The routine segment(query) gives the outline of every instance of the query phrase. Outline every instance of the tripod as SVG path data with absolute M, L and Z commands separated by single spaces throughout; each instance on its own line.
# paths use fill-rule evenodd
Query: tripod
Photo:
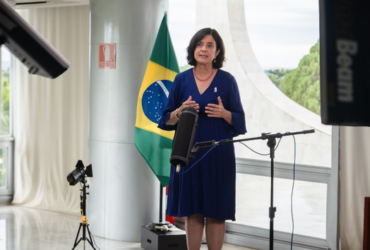
M 231 143 L 246 141 L 257 140 L 261 139 L 262 140 L 268 140 L 266 145 L 270 148 L 271 168 L 271 187 L 269 215 L 270 220 L 269 243 L 269 250 L 273 250 L 274 234 L 274 220 L 276 209 L 273 205 L 274 197 L 274 158 L 275 154 L 274 154 L 276 142 L 276 138 L 280 138 L 284 136 L 294 135 L 301 134 L 313 133 L 316 131 L 312 130 L 306 130 L 298 132 L 294 132 L 292 133 L 288 132 L 284 134 L 278 133 L 277 134 L 263 133 L 261 137 L 257 137 L 237 140 L 228 140 L 219 142 L 217 145 L 223 145 Z M 201 142 L 196 143 L 191 150 L 189 158 L 192 158 L 197 154 L 199 150 L 209 149 L 216 145 L 217 142 L 213 141 Z
M 83 177 L 81 181 L 83 184 L 83 188 L 79 190 L 83 192 L 83 193 L 80 197 L 80 202 L 82 218 L 81 217 L 82 222 L 79 227 L 76 237 L 74 245 L 72 249 L 72 250 L 76 248 L 76 246 L 82 241 L 80 240 L 86 241 L 90 244 L 93 249 L 96 250 L 93 243 L 90 230 L 89 229 L 89 224 L 87 224 L 88 221 L 86 217 L 86 196 L 90 193 L 86 193 L 86 188 L 89 188 L 89 185 L 86 185 L 86 181 L 85 176 L 84 174 Z M 82 237 L 77 241 L 81 229 L 82 227 Z M 89 238 L 86 237 L 86 229 L 89 235 Z

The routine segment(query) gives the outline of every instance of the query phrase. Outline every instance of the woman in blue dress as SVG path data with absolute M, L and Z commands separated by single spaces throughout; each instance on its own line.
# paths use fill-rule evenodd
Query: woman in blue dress
M 193 143 L 214 140 L 231 139 L 237 135 L 246 133 L 245 118 L 236 81 L 230 73 L 220 70 L 225 59 L 225 49 L 222 39 L 216 30 L 210 28 L 206 28 L 197 32 L 191 40 L 188 49 L 188 63 L 195 67 L 177 75 L 172 85 L 166 106 L 158 127 L 165 130 L 176 130 L 181 111 L 186 107 L 194 107 L 198 112 L 198 128 Z M 196 157 L 190 161 L 187 167 L 181 170 L 180 174 L 176 174 L 176 167 L 171 165 L 171 170 L 167 208 L 167 215 L 186 218 L 185 223 L 187 235 L 188 250 L 199 250 L 201 245 L 204 223 L 206 217 L 206 234 L 208 249 L 217 250 L 222 248 L 225 231 L 225 220 L 235 220 L 235 192 L 236 172 L 234 148 L 233 143 L 216 147 L 193 168 L 185 174 L 181 174 L 205 154 L 205 150 L 198 153 Z

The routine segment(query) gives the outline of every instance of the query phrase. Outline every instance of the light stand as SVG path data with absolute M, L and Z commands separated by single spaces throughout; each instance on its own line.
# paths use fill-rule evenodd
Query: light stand
M 76 246 L 82 241 L 80 240 L 86 241 L 90 244 L 93 249 L 96 250 L 94 246 L 89 228 L 89 224 L 87 224 L 88 221 L 86 217 L 86 201 L 87 195 L 90 193 L 86 193 L 86 188 L 89 188 L 89 185 L 86 185 L 87 181 L 84 174 L 81 181 L 83 184 L 83 188 L 79 190 L 83 192 L 83 193 L 84 194 L 80 195 L 81 207 L 82 219 L 81 217 L 82 222 L 80 224 L 76 237 L 74 245 L 72 249 L 72 250 L 76 248 Z M 81 229 L 82 227 L 82 237 L 77 241 Z M 86 229 L 89 235 L 89 238 L 86 237 Z
M 270 148 L 271 168 L 271 189 L 270 206 L 269 211 L 270 225 L 269 250 L 273 250 L 274 232 L 274 220 L 276 209 L 273 205 L 274 195 L 274 158 L 275 154 L 274 154 L 276 142 L 276 138 L 281 138 L 282 136 L 286 136 L 302 134 L 313 133 L 316 131 L 312 129 L 313 130 L 306 130 L 292 133 L 288 132 L 284 134 L 279 133 L 275 134 L 263 133 L 261 137 L 248 138 L 244 139 L 236 140 L 230 140 L 222 141 L 217 144 L 217 142 L 213 140 L 214 141 L 199 142 L 195 144 L 190 153 L 190 157 L 188 158 L 193 158 L 200 150 L 209 149 L 216 145 L 223 145 L 238 142 L 248 141 L 255 140 L 268 140 L 266 145 Z

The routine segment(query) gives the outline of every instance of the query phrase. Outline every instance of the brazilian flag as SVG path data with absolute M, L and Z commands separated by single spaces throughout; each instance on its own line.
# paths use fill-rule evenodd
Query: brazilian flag
M 137 105 L 137 112 L 135 128 L 135 145 L 163 186 L 167 186 L 169 182 L 170 170 L 170 165 L 169 160 L 172 149 L 172 142 L 174 135 L 174 131 L 166 131 L 162 130 L 157 127 L 163 113 L 171 87 L 176 75 L 180 72 L 176 57 L 171 40 L 167 23 L 167 16 L 166 13 L 162 20 L 153 49 L 140 90 Z

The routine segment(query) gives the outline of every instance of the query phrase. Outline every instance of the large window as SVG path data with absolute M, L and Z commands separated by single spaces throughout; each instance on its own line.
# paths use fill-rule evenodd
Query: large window
M 11 79 L 11 55 L 5 46 L 1 46 L 0 54 L 1 60 L 1 75 L 0 82 L 1 80 L 0 89 L 0 157 L 0 203 L 6 203 L 12 201 L 13 189 L 13 151 L 14 139 L 12 135 L 12 127 L 11 120 L 12 122 L 11 110 Z
M 1 101 L 0 132 L 0 136 L 6 136 L 10 135 L 10 84 L 9 86 L 10 81 L 9 77 L 10 73 L 10 54 L 8 50 L 6 48 L 2 47 L 1 52 L 1 72 L 2 70 L 1 77 Z
M 7 149 L 5 148 L 0 148 L 0 188 L 4 188 L 7 187 L 7 165 L 8 159 Z
M 326 196 L 327 184 L 319 183 L 314 183 L 306 181 L 296 181 L 294 189 L 293 204 L 295 233 L 297 234 L 326 239 Z M 249 225 L 255 227 L 269 229 L 268 207 L 270 206 L 270 178 L 266 176 L 257 176 L 238 173 L 236 178 L 237 183 L 236 200 L 237 200 L 236 215 L 236 223 Z M 274 228 L 278 231 L 292 233 L 291 202 L 292 180 L 278 178 L 274 178 L 274 184 L 275 188 L 274 193 L 275 205 L 278 209 L 276 215 Z
M 170 32 L 171 37 L 177 58 L 180 69 L 184 70 L 188 68 L 186 57 L 187 57 L 187 53 L 186 49 L 189 44 L 190 40 L 196 31 L 196 15 L 195 11 L 196 5 L 196 0 L 170 0 L 169 5 L 168 24 Z
M 186 65 L 185 50 L 190 38 L 197 31 L 195 27 L 212 27 L 219 31 L 227 44 L 225 69 L 233 74 L 237 80 L 246 116 L 248 134 L 237 137 L 260 137 L 262 132 L 280 133 L 315 129 L 315 134 L 296 136 L 296 148 L 292 137 L 283 137 L 275 156 L 275 181 L 274 204 L 277 209 L 275 217 L 275 249 L 290 249 L 292 227 L 291 210 L 292 203 L 294 220 L 294 249 L 333 249 L 337 248 L 338 182 L 338 142 L 339 128 L 320 124 L 320 75 L 319 10 L 318 1 L 314 0 L 293 1 L 289 0 L 244 0 L 244 14 L 240 9 L 242 1 L 218 1 L 204 12 L 205 0 L 189 1 L 170 1 L 169 22 L 170 31 L 180 66 Z M 237 160 L 236 211 L 236 222 L 227 222 L 225 242 L 245 246 L 255 249 L 268 249 L 269 236 L 270 178 L 270 157 L 256 154 L 239 144 L 235 144 Z M 252 141 L 245 143 L 260 153 L 268 153 L 269 149 L 266 145 L 266 141 Z M 295 185 L 291 204 L 291 196 L 293 181 L 293 163 L 296 149 Z M 236 22 L 246 20 L 246 30 L 242 24 Z M 217 13 L 217 17 L 208 13 Z M 182 14 L 176 14 L 180 9 Z
M 312 128 L 316 130 L 316 134 L 296 136 L 297 145 L 294 150 L 293 138 L 284 138 L 275 154 L 274 205 L 277 209 L 274 220 L 275 246 L 279 249 L 289 249 L 293 229 L 292 212 L 294 219 L 294 244 L 301 249 L 322 249 L 335 248 L 337 243 L 337 227 L 338 143 L 338 129 L 322 125 L 320 121 L 320 72 L 319 17 L 318 1 L 307 0 L 297 1 L 284 0 L 280 1 L 266 0 L 257 1 L 245 0 L 244 3 L 247 28 L 251 46 L 260 66 L 271 81 L 271 85 L 261 82 L 255 82 L 255 87 L 261 84 L 272 89 L 270 93 L 285 94 L 288 104 L 292 100 L 300 105 L 293 106 L 285 105 L 284 114 L 279 114 L 277 108 L 273 112 L 266 110 L 267 104 L 253 106 L 261 113 L 261 127 L 267 123 L 268 132 L 300 131 Z M 259 249 L 267 249 L 269 234 L 270 181 L 270 158 L 249 152 L 243 147 L 237 146 L 237 174 L 236 221 L 227 224 L 227 241 Z M 258 152 L 265 153 L 269 151 L 266 145 L 257 141 L 246 143 Z M 293 154 L 296 149 L 296 178 L 292 197 L 293 175 Z M 259 132 L 257 125 L 253 129 Z M 273 104 L 276 99 L 269 99 Z M 284 101 L 281 97 L 278 101 Z

